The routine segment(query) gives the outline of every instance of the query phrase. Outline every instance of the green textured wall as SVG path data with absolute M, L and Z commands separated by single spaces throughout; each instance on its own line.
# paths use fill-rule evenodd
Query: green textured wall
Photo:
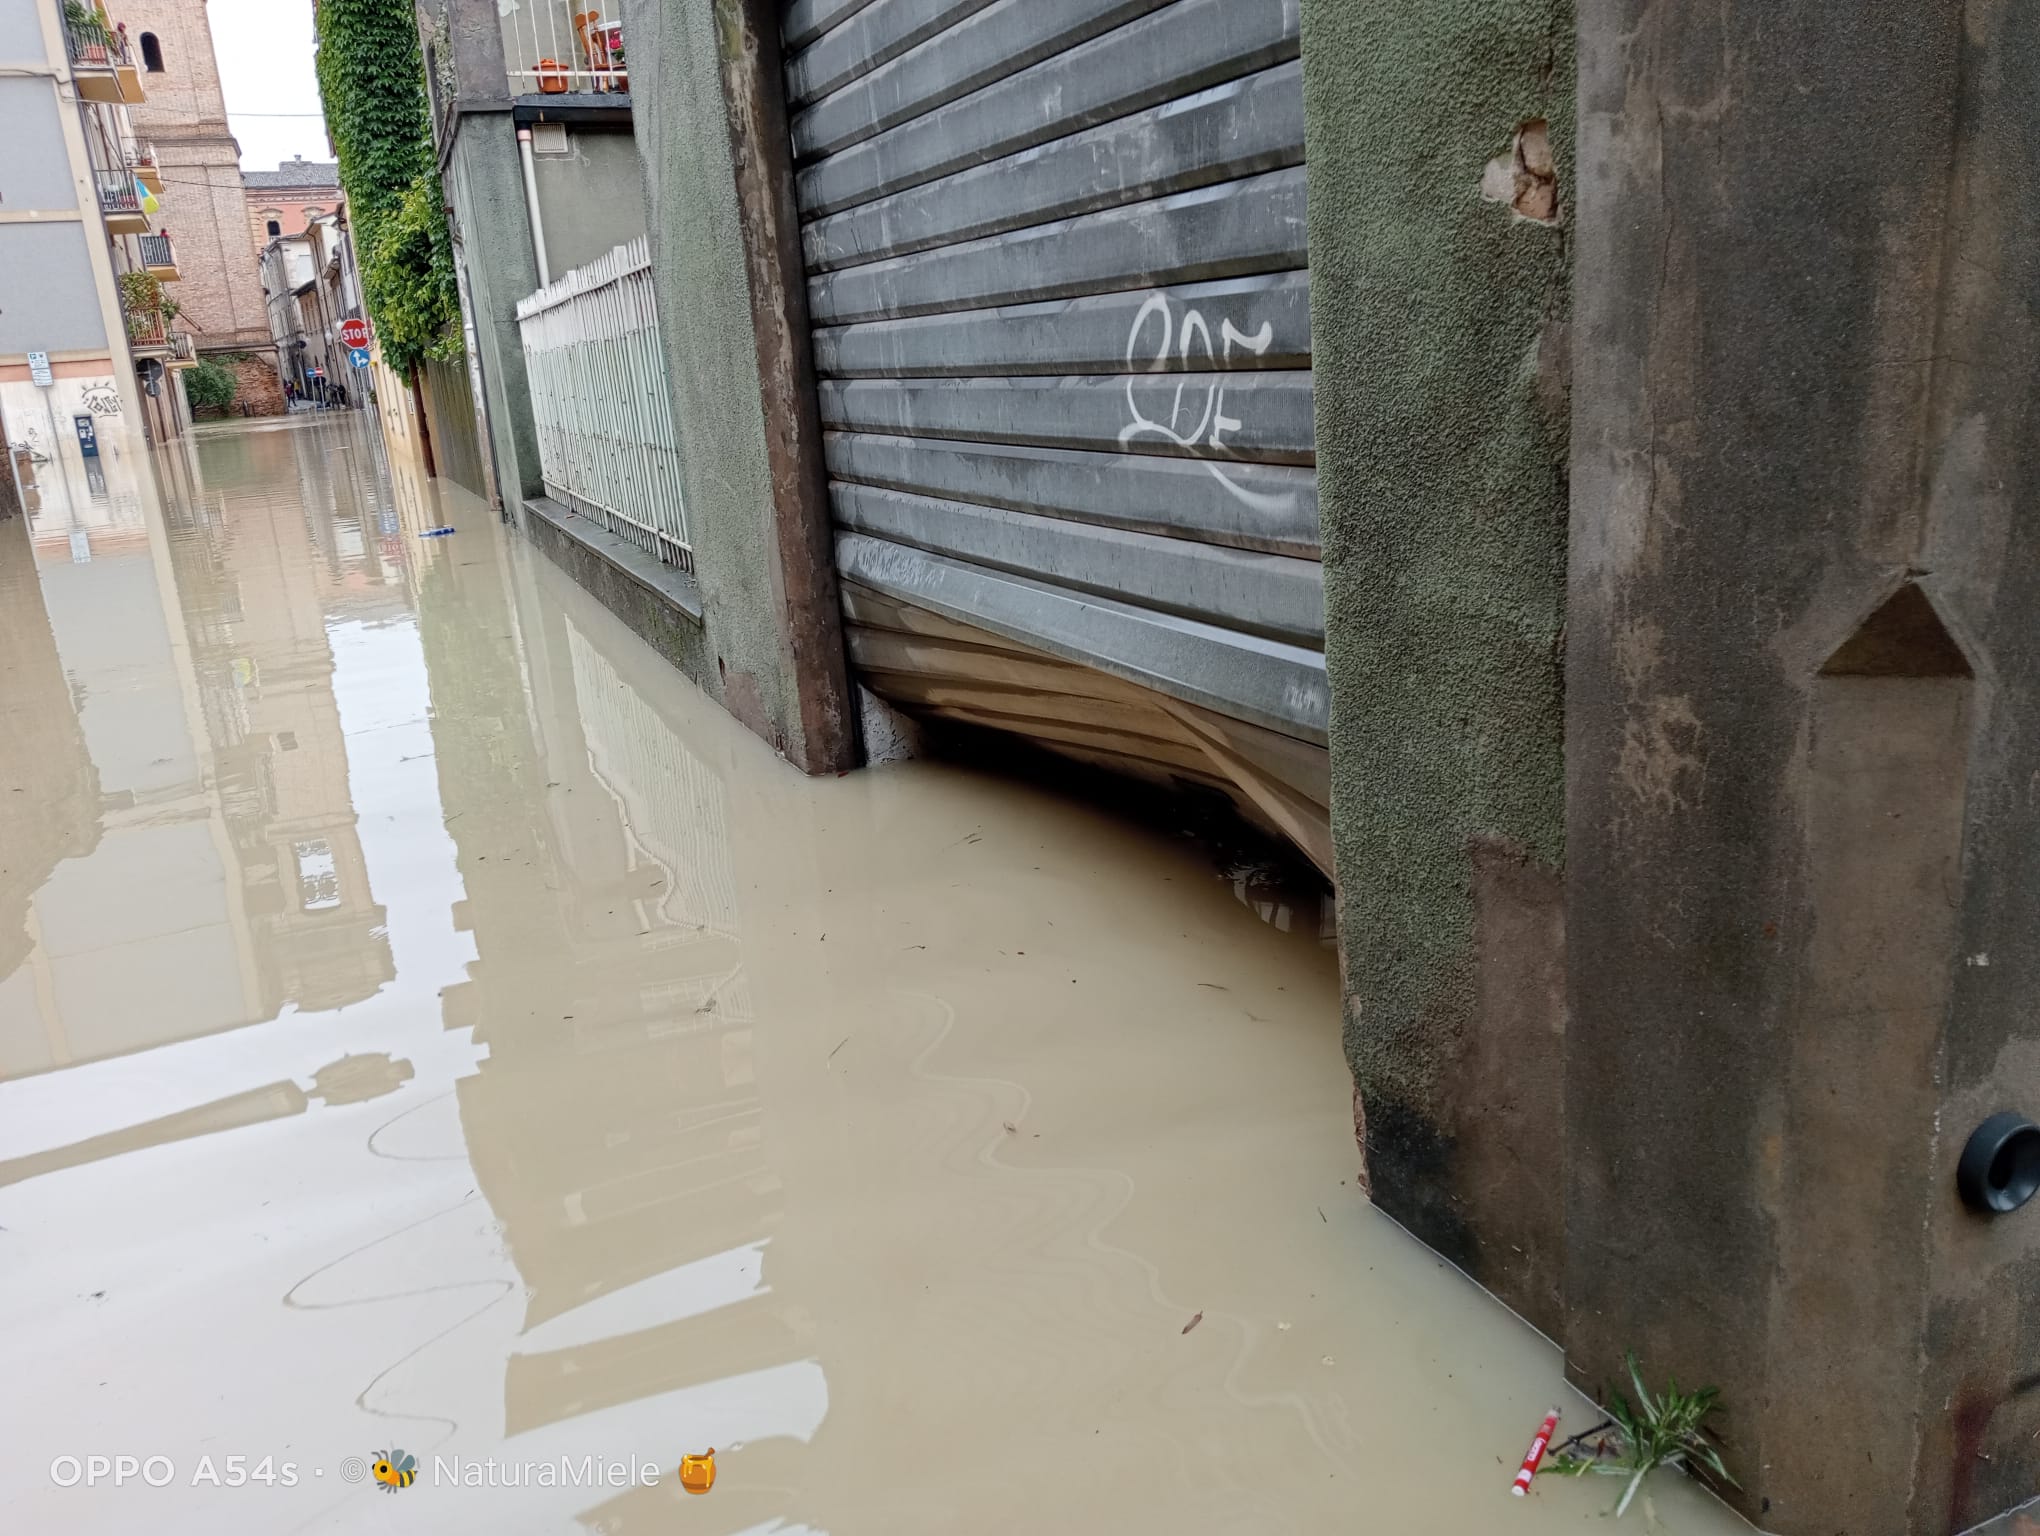
M 781 293 L 763 227 L 776 211 L 792 218 L 790 188 L 782 188 L 784 208 L 763 208 L 754 185 L 746 203 L 745 174 L 771 182 L 768 146 L 733 140 L 733 121 L 784 114 L 777 97 L 776 33 L 760 37 L 761 24 L 777 25 L 777 12 L 760 0 L 624 0 L 625 27 L 631 41 L 634 127 L 643 166 L 647 224 L 682 467 L 684 493 L 706 628 L 706 667 L 696 680 L 738 718 L 807 772 L 837 771 L 853 762 L 850 734 L 841 714 L 845 672 L 815 434 L 812 504 L 803 502 L 775 470 L 774 434 L 793 410 L 787 380 L 764 374 L 760 353 L 760 313 L 769 313 L 804 359 L 808 345 L 801 295 Z M 762 47 L 771 100 L 731 103 L 727 77 L 760 63 Z M 813 512 L 823 520 L 813 546 L 793 550 L 787 527 Z
M 1404 8 L 1303 0 L 1317 436 L 1326 577 L 1334 821 L 1347 994 L 1345 1043 L 1362 1099 L 1375 1200 L 1534 1317 L 1553 1317 L 1562 1233 L 1542 1232 L 1528 1258 L 1495 1257 L 1526 1234 L 1493 1241 L 1511 1219 L 1541 1229 L 1556 1219 L 1556 1146 L 1522 1147 L 1523 1139 L 1563 1135 L 1557 1062 L 1563 1016 L 1557 872 L 1563 856 L 1562 650 L 1567 510 L 1566 365 L 1574 74 L 1572 5 L 1566 0 L 1438 0 Z M 1531 119 L 1548 121 L 1561 201 L 1558 223 L 1537 222 L 1482 196 L 1483 170 Z M 1536 995 L 1510 997 L 1512 973 Z
M 480 111 L 462 115 L 444 179 L 466 276 L 467 293 L 482 370 L 498 492 L 512 515 L 519 513 L 522 499 L 541 490 L 540 459 L 531 410 L 516 304 L 539 286 L 514 126 L 508 111 Z
M 719 63 L 722 41 L 713 0 L 630 0 L 624 14 L 632 46 L 634 120 L 645 174 L 652 256 L 682 460 L 687 516 L 719 671 L 696 679 L 756 730 L 768 725 L 783 738 L 794 716 L 764 551 L 772 503 L 748 282 Z M 728 697 L 730 671 L 736 671 L 738 698 Z
M 634 136 L 629 130 L 577 127 L 568 130 L 566 154 L 534 154 L 533 166 L 546 237 L 548 265 L 554 277 L 608 255 L 617 246 L 646 234 L 640 160 Z

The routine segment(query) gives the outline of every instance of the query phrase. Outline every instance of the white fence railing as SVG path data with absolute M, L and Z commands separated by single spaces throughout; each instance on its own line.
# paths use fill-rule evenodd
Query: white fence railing
M 498 0 L 507 74 L 512 95 L 627 92 L 629 87 L 624 62 L 620 5 L 613 0 L 606 13 L 599 8 L 599 0 Z
M 641 236 L 559 279 L 520 302 L 518 311 L 544 482 L 550 496 L 683 569 L 693 569 L 682 498 L 680 465 L 657 317 L 647 239 Z

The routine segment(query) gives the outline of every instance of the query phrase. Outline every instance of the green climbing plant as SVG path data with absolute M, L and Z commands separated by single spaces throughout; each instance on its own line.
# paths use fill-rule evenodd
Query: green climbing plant
M 412 0 L 322 0 L 316 9 L 317 73 L 328 131 L 336 152 L 368 308 L 386 364 L 408 378 L 425 360 L 456 360 L 462 355 L 457 287 L 430 131 L 429 105 Z

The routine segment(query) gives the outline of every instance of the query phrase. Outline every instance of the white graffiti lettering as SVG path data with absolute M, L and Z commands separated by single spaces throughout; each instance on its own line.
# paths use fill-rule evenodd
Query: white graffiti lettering
M 1227 435 L 1243 430 L 1243 421 L 1226 413 L 1226 387 L 1216 369 L 1229 365 L 1237 350 L 1264 357 L 1273 341 L 1273 326 L 1265 320 L 1253 334 L 1240 331 L 1228 317 L 1220 320 L 1218 349 L 1214 350 L 1211 326 L 1199 309 L 1186 309 L 1179 328 L 1168 295 L 1158 292 L 1150 295 L 1137 313 L 1128 338 L 1126 356 L 1129 373 L 1126 391 L 1130 421 L 1118 435 L 1122 447 L 1144 437 L 1157 437 L 1186 450 L 1208 449 L 1220 453 L 1234 452 Z M 1206 460 L 1206 468 L 1238 501 L 1271 517 L 1295 510 L 1298 494 L 1257 492 L 1241 484 L 1222 463 Z M 1161 396 L 1170 386 L 1151 382 L 1154 375 L 1167 373 L 1175 363 L 1186 369 L 1199 357 L 1205 363 L 1201 408 L 1186 431 L 1185 394 L 1193 388 L 1190 377 L 1178 377 L 1171 395 Z M 1143 409 L 1141 395 L 1155 402 L 1167 397 L 1168 409 L 1156 418 Z M 1151 355 L 1142 343 L 1152 318 L 1158 320 L 1158 335 Z

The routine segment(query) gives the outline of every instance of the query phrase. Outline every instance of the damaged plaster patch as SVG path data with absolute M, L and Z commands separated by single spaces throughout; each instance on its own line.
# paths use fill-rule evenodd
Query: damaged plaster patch
M 1555 164 L 1550 145 L 1548 125 L 1544 119 L 1531 119 L 1519 126 L 1509 151 L 1491 160 L 1484 169 L 1480 190 L 1484 200 L 1509 204 L 1517 218 L 1548 224 L 1559 222 L 1560 211 Z
M 1373 1198 L 1371 1170 L 1368 1159 L 1366 1106 L 1361 1089 L 1356 1082 L 1353 1094 L 1353 1112 L 1356 1142 L 1361 1159 L 1355 1182 L 1361 1195 L 1371 1202 Z
M 867 766 L 911 760 L 924 755 L 922 733 L 915 721 L 860 684 L 855 688 L 859 707 L 861 732 Z
M 1659 696 L 1646 701 L 1625 723 L 1618 767 L 1619 779 L 1634 801 L 1650 810 L 1665 814 L 1697 806 L 1705 779 L 1705 763 L 1700 751 L 1704 728 L 1686 696 Z
M 1661 662 L 1663 639 L 1662 628 L 1648 619 L 1625 618 L 1620 624 L 1615 635 L 1613 648 L 1614 658 L 1626 692 L 1633 696 L 1641 694 L 1647 689 Z

